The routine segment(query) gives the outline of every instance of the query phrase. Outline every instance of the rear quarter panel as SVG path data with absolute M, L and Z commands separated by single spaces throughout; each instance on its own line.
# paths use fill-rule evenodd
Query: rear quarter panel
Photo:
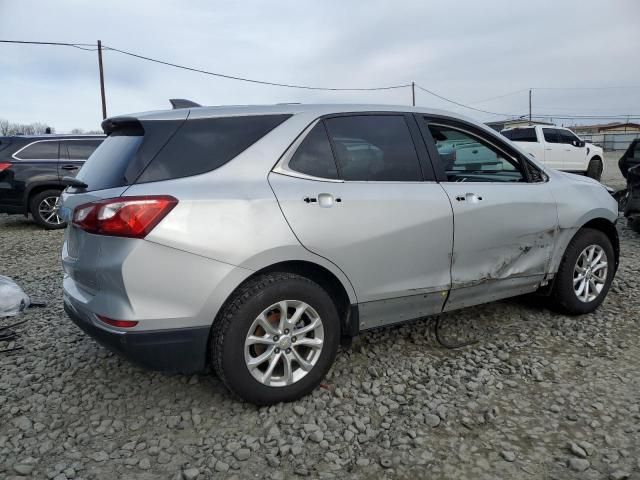
M 550 273 L 556 273 L 568 244 L 579 229 L 591 220 L 602 218 L 614 223 L 618 220 L 618 206 L 616 201 L 607 191 L 604 187 L 597 182 L 586 177 L 551 170 L 547 172 L 550 178 L 550 190 L 556 201 L 558 218 L 558 226 L 559 230 L 557 238 L 556 245 L 550 266 Z

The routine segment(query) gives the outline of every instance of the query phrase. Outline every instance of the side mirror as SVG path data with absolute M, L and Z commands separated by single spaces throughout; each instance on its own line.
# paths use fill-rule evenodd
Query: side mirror
M 580 148 L 585 146 L 586 144 L 587 143 L 583 140 L 575 140 L 571 143 L 576 147 L 580 147 Z

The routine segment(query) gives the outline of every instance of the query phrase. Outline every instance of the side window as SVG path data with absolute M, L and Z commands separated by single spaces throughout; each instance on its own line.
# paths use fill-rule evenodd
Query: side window
M 573 133 L 567 130 L 559 129 L 557 130 L 559 139 L 559 143 L 566 144 L 572 144 L 577 141 L 579 140 Z
M 64 145 L 65 143 L 68 150 L 69 158 L 71 160 L 84 160 L 88 159 L 93 152 L 94 152 L 101 142 L 100 140 L 72 140 L 60 142 Z
M 557 131 L 556 129 L 546 128 L 542 128 L 545 140 L 548 143 L 560 143 L 558 139 Z
M 515 129 L 507 130 L 501 132 L 505 137 L 513 141 L 518 142 L 538 142 L 537 138 L 535 128 L 513 128 Z
M 37 142 L 30 145 L 18 152 L 15 156 L 20 159 L 29 160 L 58 160 L 58 141 L 43 141 L 41 142 Z
M 640 160 L 640 141 L 637 141 L 634 148 L 633 157 L 635 159 Z
M 236 116 L 186 120 L 148 165 L 135 183 L 142 183 L 181 178 L 200 174 L 214 170 L 227 163 L 266 135 L 291 116 L 286 114 L 279 115 L 262 115 Z
M 303 140 L 288 164 L 290 169 L 310 176 L 332 179 L 338 179 L 338 174 L 335 161 L 332 152 L 331 147 L 323 122 L 319 121 Z
M 326 126 L 332 142 L 341 177 L 346 181 L 421 181 L 422 177 L 417 153 L 407 123 L 402 115 L 355 115 L 353 116 L 337 117 L 326 120 Z
M 429 128 L 436 145 L 437 150 L 447 176 L 447 180 L 451 182 L 521 182 L 525 180 L 518 163 L 479 138 L 469 133 L 451 127 L 431 124 Z

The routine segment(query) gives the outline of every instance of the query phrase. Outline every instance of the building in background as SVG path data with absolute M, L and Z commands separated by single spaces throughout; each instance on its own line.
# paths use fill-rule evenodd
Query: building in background
M 629 122 L 610 122 L 612 123 L 588 125 L 577 125 L 570 127 L 577 134 L 622 133 L 640 133 L 640 124 Z

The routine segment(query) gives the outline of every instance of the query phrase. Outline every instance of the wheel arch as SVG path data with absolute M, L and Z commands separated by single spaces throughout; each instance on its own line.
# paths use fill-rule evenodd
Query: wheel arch
M 615 259 L 615 269 L 617 270 L 619 264 L 620 248 L 619 236 L 615 224 L 606 218 L 599 217 L 590 220 L 580 227 L 576 233 L 576 234 L 581 230 L 588 228 L 603 232 L 610 240 L 614 251 Z
M 288 260 L 271 264 L 253 272 L 247 276 L 229 293 L 221 304 L 214 318 L 209 331 L 209 337 L 207 344 L 206 362 L 209 363 L 211 356 L 211 339 L 214 329 L 214 324 L 220 320 L 220 313 L 224 311 L 227 304 L 233 299 L 235 294 L 249 282 L 259 276 L 266 274 L 279 272 L 299 274 L 313 281 L 325 289 L 334 302 L 338 311 L 341 328 L 341 337 L 346 340 L 357 335 L 359 328 L 359 317 L 357 303 L 352 304 L 348 289 L 338 277 L 327 268 L 316 263 L 306 260 Z
M 249 281 L 258 276 L 270 273 L 280 272 L 293 273 L 309 279 L 315 282 L 323 288 L 327 292 L 334 302 L 338 311 L 341 321 L 342 335 L 354 336 L 358 332 L 353 329 L 358 326 L 357 309 L 357 304 L 352 304 L 348 289 L 338 277 L 329 269 L 319 264 L 306 260 L 288 260 L 271 264 L 256 271 L 249 276 L 228 296 L 227 301 L 232 298 L 236 291 Z
M 32 184 L 28 186 L 24 193 L 23 202 L 23 206 L 26 215 L 29 211 L 31 198 L 41 192 L 49 189 L 63 191 L 66 186 L 61 182 L 52 180 L 50 181 L 44 181 Z

